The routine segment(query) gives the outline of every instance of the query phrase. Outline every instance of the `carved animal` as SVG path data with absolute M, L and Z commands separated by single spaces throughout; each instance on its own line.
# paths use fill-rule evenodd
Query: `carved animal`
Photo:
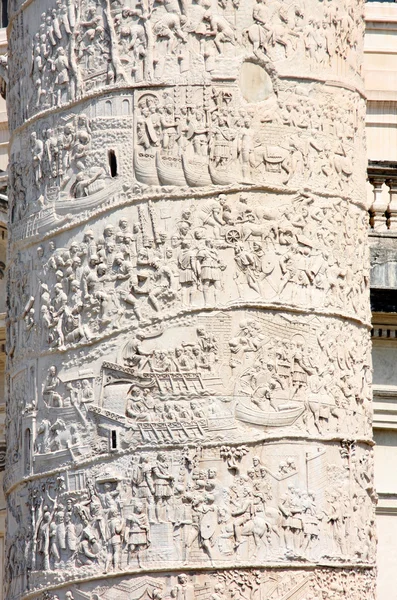
M 257 553 L 259 545 L 265 535 L 271 532 L 275 533 L 278 538 L 280 538 L 281 514 L 276 508 L 268 507 L 265 511 L 265 517 L 257 515 L 249 521 L 245 523 L 241 531 L 241 536 L 250 537 L 252 536 L 255 544 L 255 550 L 252 556 L 255 557 Z

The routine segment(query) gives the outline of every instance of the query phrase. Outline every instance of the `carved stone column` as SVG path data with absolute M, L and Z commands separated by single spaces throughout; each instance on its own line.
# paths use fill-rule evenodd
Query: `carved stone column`
M 11 1 L 7 102 L 11 129 L 10 160 L 11 200 L 8 335 L 8 448 L 5 487 L 9 505 L 6 580 L 7 599 L 120 600 L 269 600 L 374 597 L 374 494 L 372 466 L 367 227 L 364 124 L 365 107 L 360 76 L 363 32 L 363 2 L 235 0 L 40 0 Z

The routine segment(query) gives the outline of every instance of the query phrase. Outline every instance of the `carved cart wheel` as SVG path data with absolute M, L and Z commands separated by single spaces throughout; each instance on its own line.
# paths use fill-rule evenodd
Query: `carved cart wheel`
M 240 241 L 241 240 L 241 236 L 240 232 L 236 229 L 230 229 L 230 230 L 226 232 L 225 237 L 226 242 L 230 244 L 234 244 Z

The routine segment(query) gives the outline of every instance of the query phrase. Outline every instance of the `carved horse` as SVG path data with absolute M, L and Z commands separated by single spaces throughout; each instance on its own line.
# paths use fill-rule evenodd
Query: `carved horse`
M 244 33 L 252 45 L 255 54 L 262 52 L 266 55 L 268 54 L 268 47 L 278 44 L 282 46 L 284 50 L 286 59 L 290 55 L 294 48 L 294 44 L 288 35 L 288 34 L 298 38 L 297 34 L 287 30 L 283 25 L 272 25 L 271 29 L 267 29 L 262 25 L 256 23 L 247 28 Z
M 258 223 L 243 223 L 241 230 L 242 234 L 242 238 L 245 242 L 249 237 L 259 237 L 263 240 L 269 235 L 272 230 L 276 233 L 276 223 L 280 216 L 278 209 L 269 209 L 263 213 L 262 218 L 262 222 Z
M 308 404 L 310 410 L 312 414 L 314 419 L 314 423 L 317 430 L 320 434 L 324 433 L 322 425 L 326 422 L 328 425 L 333 416 L 338 422 L 341 416 L 340 411 L 334 403 L 330 402 L 322 401 L 317 398 L 310 398 Z
M 264 536 L 268 533 L 273 532 L 279 539 L 280 537 L 279 529 L 280 530 L 282 518 L 278 509 L 271 507 L 265 508 L 264 516 L 258 515 L 254 516 L 253 518 L 244 524 L 241 530 L 241 535 L 249 538 L 252 537 L 255 544 L 255 550 L 252 556 L 255 557 L 257 553 L 259 544 Z
M 258 24 L 254 24 L 244 31 L 244 34 L 249 41 L 252 45 L 254 53 L 256 54 L 261 51 L 266 55 L 267 54 L 268 36 L 265 31 L 263 27 Z

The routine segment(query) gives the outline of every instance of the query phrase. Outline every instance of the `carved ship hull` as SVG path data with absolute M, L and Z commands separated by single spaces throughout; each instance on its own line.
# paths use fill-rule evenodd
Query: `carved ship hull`
M 138 372 L 131 368 L 122 366 L 115 363 L 106 362 L 102 364 L 103 383 L 103 387 L 134 382 L 137 386 L 156 387 L 159 392 L 164 395 L 183 397 L 194 397 L 203 395 L 214 394 L 223 396 L 222 392 L 224 388 L 222 379 L 214 375 L 195 372 L 164 372 L 142 371 Z
M 185 177 L 187 182 L 190 187 L 200 187 L 205 186 L 212 185 L 212 181 L 209 172 L 209 167 L 208 162 L 201 161 L 190 161 L 184 157 L 182 157 L 182 164 L 184 172 Z
M 71 446 L 55 451 L 48 452 L 45 454 L 38 454 L 34 455 L 34 469 L 36 473 L 49 470 L 60 466 L 67 463 L 72 459 L 74 461 L 89 457 L 92 447 L 85 443 L 84 444 Z
M 159 186 L 159 182 L 154 156 L 144 157 L 146 156 L 141 156 L 139 152 L 135 149 L 134 156 L 134 161 L 135 177 L 139 182 L 149 186 Z
M 137 433 L 138 433 L 142 442 L 158 442 L 186 441 L 189 439 L 193 439 L 198 436 L 203 439 L 207 434 L 214 434 L 221 431 L 230 431 L 236 429 L 237 426 L 233 418 L 229 416 L 224 417 L 213 417 L 206 419 L 197 419 L 193 422 L 176 421 L 164 422 L 135 422 L 130 428 Z
M 14 227 L 13 234 L 13 240 L 20 240 L 44 234 L 51 229 L 54 225 L 61 226 L 69 220 L 66 216 L 59 218 L 56 213 L 54 207 L 50 207 L 39 212 L 29 217 L 26 222 Z
M 106 187 L 89 196 L 84 197 L 71 200 L 62 201 L 62 200 L 57 203 L 56 208 L 57 214 L 65 215 L 70 214 L 79 214 L 86 210 L 98 207 L 121 189 L 121 179 L 115 179 L 106 183 Z
M 267 427 L 280 427 L 292 425 L 302 414 L 304 411 L 304 406 L 299 406 L 282 410 L 279 412 L 266 412 L 256 409 L 255 409 L 240 401 L 236 406 L 236 417 L 241 421 L 251 424 Z
M 56 223 L 60 226 L 65 220 L 66 218 L 59 220 L 55 212 L 54 206 L 50 208 L 42 210 L 39 214 L 35 221 L 35 225 L 39 233 L 43 233 L 48 230 Z
M 156 165 L 157 169 L 158 177 L 162 186 L 173 186 L 184 187 L 187 185 L 184 173 L 180 159 L 176 159 L 172 158 L 168 159 L 161 158 L 160 153 L 157 153 L 156 158 Z
M 209 168 L 210 175 L 213 185 L 227 186 L 236 183 L 239 179 L 239 169 L 236 163 L 232 162 L 227 165 L 227 168 L 217 169 L 210 161 Z

